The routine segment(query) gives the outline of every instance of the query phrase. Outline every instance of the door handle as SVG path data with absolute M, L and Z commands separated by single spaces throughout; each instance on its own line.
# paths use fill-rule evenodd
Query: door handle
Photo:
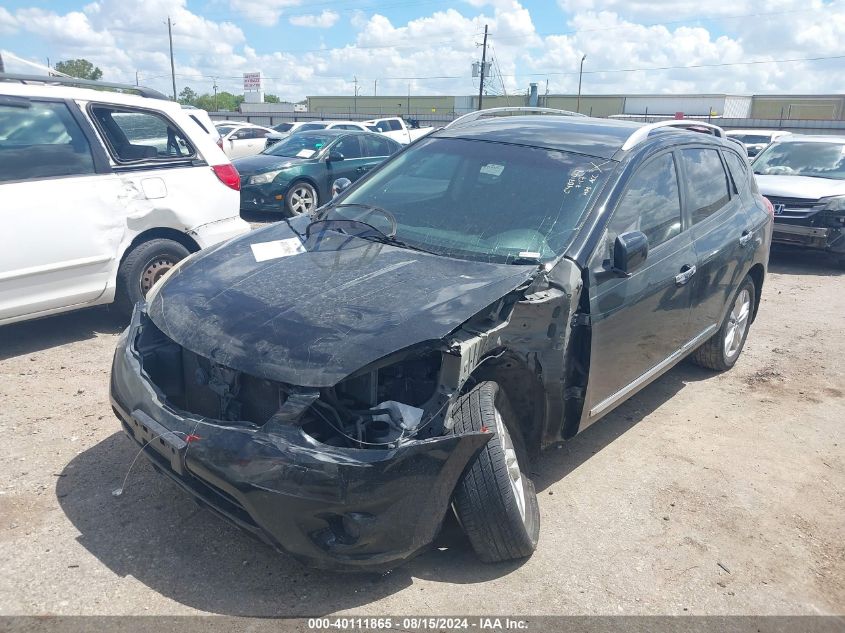
M 745 246 L 749 243 L 753 236 L 753 231 L 745 230 L 739 239 L 740 246 Z
M 696 272 L 697 269 L 695 265 L 686 265 L 682 267 L 680 274 L 675 276 L 675 281 L 676 285 L 681 286 L 686 284 L 692 277 Z

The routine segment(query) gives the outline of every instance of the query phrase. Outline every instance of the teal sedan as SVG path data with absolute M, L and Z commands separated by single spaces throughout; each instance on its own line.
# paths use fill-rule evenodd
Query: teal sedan
M 241 210 L 273 211 L 286 213 L 291 216 L 307 213 L 330 199 L 332 185 L 336 179 L 346 178 L 353 182 L 381 163 L 403 146 L 389 138 L 375 133 L 333 129 L 295 133 L 258 154 L 233 161 L 241 177 Z

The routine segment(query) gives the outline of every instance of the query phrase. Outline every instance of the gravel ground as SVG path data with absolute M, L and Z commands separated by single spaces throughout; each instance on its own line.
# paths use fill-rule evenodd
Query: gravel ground
M 140 458 L 132 469 L 123 496 L 113 496 L 137 453 L 111 413 L 107 392 L 110 359 L 120 327 L 107 309 L 96 309 L 0 328 L 0 432 L 5 440 L 0 465 L 0 614 L 219 614 L 264 616 L 350 612 L 369 614 L 511 613 L 516 614 L 808 614 L 845 612 L 845 384 L 845 275 L 822 260 L 774 253 L 761 309 L 740 362 L 732 371 L 718 376 L 684 363 L 567 444 L 544 455 L 534 474 L 543 518 L 538 552 L 526 562 L 491 566 L 477 562 L 460 530 L 450 521 L 430 552 L 385 576 L 316 572 L 270 550 L 198 507 Z

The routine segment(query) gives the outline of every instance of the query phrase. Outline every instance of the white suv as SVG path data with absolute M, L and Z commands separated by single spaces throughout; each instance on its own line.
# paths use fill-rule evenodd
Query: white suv
M 93 305 L 113 303 L 126 314 L 167 270 L 190 253 L 249 231 L 249 225 L 239 217 L 239 177 L 235 168 L 208 134 L 176 103 L 153 91 L 97 82 L 0 74 L 0 259 L 0 325 Z M 104 87 L 136 90 L 144 96 L 105 91 Z M 68 85 L 98 86 L 98 91 Z

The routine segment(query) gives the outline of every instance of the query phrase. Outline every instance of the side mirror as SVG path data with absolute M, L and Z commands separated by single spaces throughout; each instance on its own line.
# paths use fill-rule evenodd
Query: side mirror
M 351 180 L 347 178 L 338 178 L 332 185 L 332 199 L 338 196 L 352 184 Z
M 337 151 L 332 151 L 329 153 L 328 160 L 331 161 L 343 161 L 345 156 L 341 153 Z
M 636 270 L 642 266 L 646 259 L 648 254 L 648 238 L 644 233 L 637 231 L 632 231 L 616 237 L 613 250 L 613 259 L 611 271 L 620 276 L 625 277 L 629 277 Z

